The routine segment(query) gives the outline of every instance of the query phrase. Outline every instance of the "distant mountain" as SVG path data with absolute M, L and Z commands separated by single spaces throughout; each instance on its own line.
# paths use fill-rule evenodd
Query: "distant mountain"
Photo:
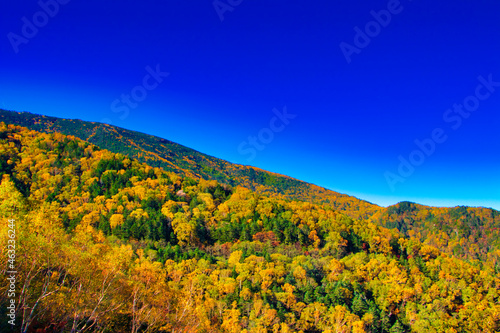
M 431 207 L 408 202 L 401 202 L 374 214 L 370 220 L 386 228 L 396 228 L 406 236 L 414 237 L 425 243 L 436 247 L 445 252 L 462 259 L 488 261 L 498 263 L 500 258 L 500 212 L 490 208 L 458 206 L 453 208 L 439 207 Z
M 366 218 L 383 208 L 376 205 L 360 199 L 333 191 L 283 175 L 267 171 L 254 167 L 235 164 L 202 153 L 195 150 L 162 138 L 101 123 L 84 121 L 76 119 L 65 119 L 34 114 L 27 112 L 14 112 L 0 109 L 0 122 L 23 126 L 30 129 L 47 133 L 57 132 L 67 135 L 71 135 L 113 152 L 124 154 L 155 167 L 161 167 L 166 170 L 197 179 L 201 178 L 214 180 L 233 186 L 242 186 L 261 193 L 282 195 L 287 199 L 304 201 L 321 204 L 325 203 L 353 218 Z

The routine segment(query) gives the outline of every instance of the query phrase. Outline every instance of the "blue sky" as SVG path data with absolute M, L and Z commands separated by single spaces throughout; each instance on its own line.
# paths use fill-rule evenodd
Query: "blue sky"
M 0 12 L 0 108 L 107 123 L 160 136 L 232 162 L 251 165 L 288 175 L 386 206 L 404 200 L 439 206 L 467 205 L 500 208 L 500 85 L 500 4 L 497 0 L 440 2 L 419 0 L 353 2 L 345 1 L 304 1 L 222 0 L 214 1 L 60 0 L 22 1 L 4 3 Z

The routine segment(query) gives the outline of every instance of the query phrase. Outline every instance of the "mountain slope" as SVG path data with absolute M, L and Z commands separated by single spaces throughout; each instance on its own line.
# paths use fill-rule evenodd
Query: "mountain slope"
M 242 187 L 231 188 L 215 181 L 195 180 L 155 168 L 121 154 L 115 154 L 74 137 L 58 133 L 46 134 L 0 122 L 0 244 L 8 244 L 15 223 L 16 251 L 14 261 L 4 245 L 0 255 L 1 262 L 15 264 L 16 285 L 23 287 L 16 300 L 16 322 L 22 332 L 235 332 L 382 333 L 405 332 L 498 332 L 500 328 L 500 278 L 489 266 L 480 269 L 409 237 L 367 221 L 354 220 L 328 206 L 262 195 Z M 0 274 L 0 316 L 6 317 L 9 302 L 7 274 Z M 0 322 L 0 332 L 10 332 L 6 319 Z
M 165 139 L 105 124 L 71 119 L 64 119 L 33 114 L 26 112 L 19 113 L 0 109 L 0 122 L 18 125 L 46 133 L 58 132 L 74 136 L 116 153 L 122 153 L 153 166 L 161 167 L 165 170 L 175 172 L 183 176 L 210 179 L 233 186 L 238 185 L 263 193 L 273 194 L 280 194 L 289 199 L 306 201 L 314 203 L 328 203 L 334 208 L 342 211 L 349 216 L 355 218 L 366 218 L 379 211 L 381 207 L 348 195 L 342 194 L 311 184 L 286 176 L 270 172 L 254 167 L 235 164 L 207 155 Z
M 424 243 L 437 247 L 442 251 L 460 258 L 470 260 L 479 260 L 490 263 L 500 271 L 500 212 L 490 208 L 457 206 L 452 208 L 440 207 L 431 207 L 408 202 L 402 202 L 374 214 L 371 219 L 374 223 L 389 228 L 396 228 L 407 236 L 415 237 Z
M 92 143 L 116 153 L 122 153 L 146 163 L 195 179 L 210 179 L 233 186 L 239 185 L 263 194 L 273 195 L 292 200 L 298 200 L 320 204 L 325 203 L 353 218 L 368 219 L 379 225 L 390 228 L 395 228 L 407 235 L 417 237 L 421 242 L 438 247 L 441 251 L 468 260 L 478 259 L 500 270 L 500 212 L 492 209 L 466 207 L 444 208 L 431 207 L 404 202 L 387 208 L 383 208 L 365 201 L 329 190 L 285 176 L 252 167 L 234 164 L 196 151 L 165 139 L 105 124 L 36 115 L 26 112 L 22 113 L 0 110 L 0 121 L 48 133 L 57 132 L 74 136 Z

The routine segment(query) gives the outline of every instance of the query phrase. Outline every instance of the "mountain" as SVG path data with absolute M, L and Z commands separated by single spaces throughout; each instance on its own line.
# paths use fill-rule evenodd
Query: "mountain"
M 64 119 L 34 114 L 26 112 L 13 112 L 0 109 L 0 122 L 23 126 L 33 130 L 49 133 L 57 132 L 74 136 L 116 153 L 126 154 L 130 157 L 157 167 L 196 179 L 210 179 L 233 186 L 239 185 L 263 193 L 278 194 L 293 200 L 301 200 L 316 203 L 327 203 L 351 217 L 356 218 L 366 218 L 382 208 L 378 206 L 357 198 L 336 192 L 286 176 L 249 166 L 235 164 L 204 154 L 192 149 L 162 138 L 105 124 L 74 119 Z
M 368 220 L 352 219 L 328 204 L 317 204 L 256 192 L 241 186 L 233 187 L 213 180 L 197 179 L 162 170 L 122 154 L 114 153 L 72 136 L 55 133 L 47 134 L 0 122 L 0 241 L 4 246 L 0 258 L 4 264 L 0 280 L 0 316 L 7 319 L 0 321 L 0 332 L 270 332 L 345 333 L 442 332 L 500 332 L 500 279 L 497 271 L 486 264 L 479 268 L 393 228 L 389 229 Z M 388 217 L 400 226 L 422 218 L 418 215 L 428 208 L 403 202 L 381 213 L 382 220 Z M 450 218 L 457 219 L 468 213 L 458 210 Z M 18 325 L 12 331 L 11 320 Z
M 442 251 L 466 260 L 480 260 L 500 269 L 500 212 L 489 208 L 457 207 L 453 208 L 433 207 L 404 202 L 390 207 L 384 208 L 356 198 L 282 175 L 252 167 L 235 164 L 204 154 L 192 149 L 162 138 L 105 124 L 72 119 L 64 119 L 33 114 L 26 112 L 13 112 L 0 109 L 0 122 L 19 125 L 30 129 L 47 133 L 61 133 L 74 136 L 116 153 L 121 153 L 145 163 L 196 180 L 202 179 L 213 180 L 232 186 L 242 186 L 262 194 L 274 195 L 281 198 L 304 201 L 319 204 L 326 204 L 352 218 L 367 220 L 388 228 L 396 228 L 405 235 L 418 238 L 423 243 L 437 247 Z
M 434 246 L 445 252 L 466 260 L 479 260 L 483 262 L 490 262 L 500 268 L 500 212 L 490 208 L 458 206 L 453 208 L 437 207 L 431 207 L 409 202 L 402 202 L 375 213 L 371 218 L 371 221 L 387 228 L 396 228 L 406 236 L 415 237 L 424 243 Z

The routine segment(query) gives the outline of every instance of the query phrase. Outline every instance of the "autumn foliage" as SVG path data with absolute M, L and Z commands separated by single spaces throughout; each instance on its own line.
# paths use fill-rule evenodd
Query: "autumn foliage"
M 500 332 L 500 302 L 498 269 L 494 264 L 439 250 L 440 246 L 396 227 L 386 228 L 376 221 L 384 215 L 370 219 L 353 219 L 330 205 L 293 200 L 215 181 L 183 176 L 141 163 L 127 156 L 110 152 L 77 138 L 56 133 L 47 134 L 0 123 L 0 243 L 7 244 L 7 219 L 15 219 L 19 244 L 17 251 L 17 328 L 25 332 L 217 332 Z M 1 317 L 6 319 L 7 285 L 5 278 L 7 258 L 6 247 L 2 244 L 0 294 Z M 8 331 L 7 321 L 1 321 L 0 332 Z

